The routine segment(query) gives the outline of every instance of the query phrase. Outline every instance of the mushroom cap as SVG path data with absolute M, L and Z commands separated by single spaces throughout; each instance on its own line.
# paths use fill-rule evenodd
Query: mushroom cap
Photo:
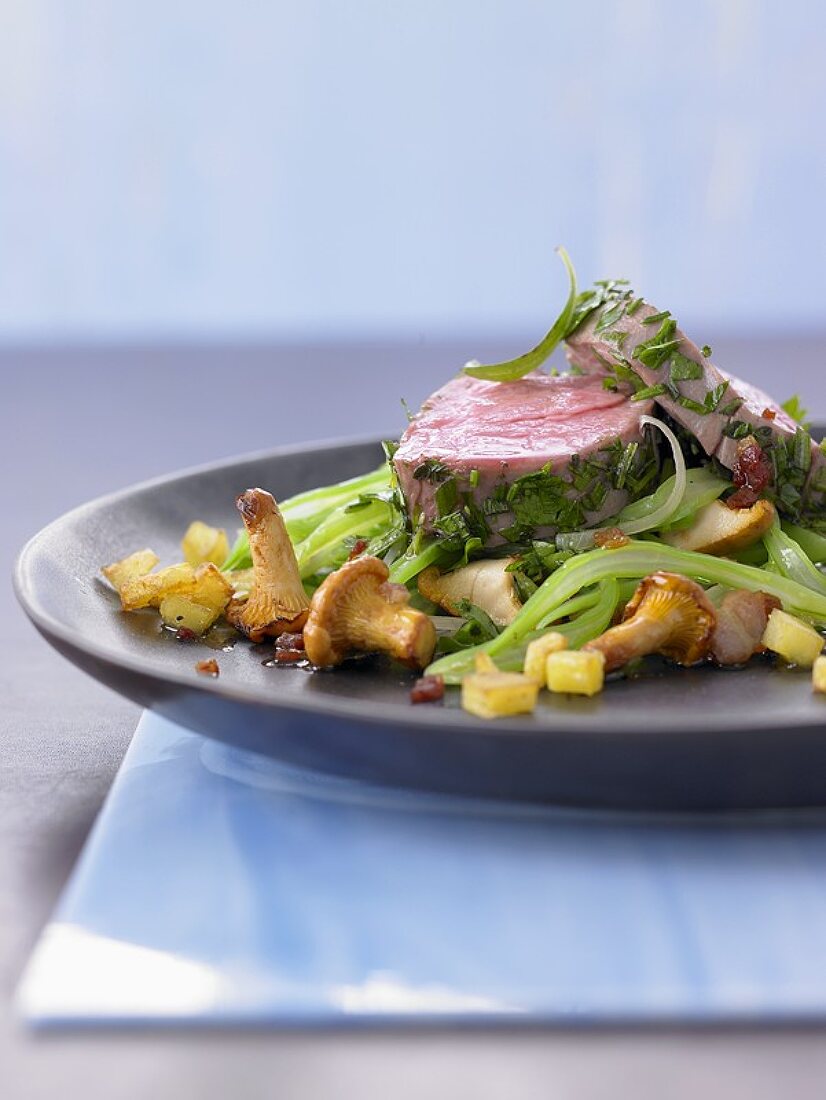
M 249 535 L 253 536 L 267 520 L 276 514 L 280 515 L 277 503 L 273 495 L 266 490 L 259 488 L 250 488 L 237 496 L 235 503 Z
M 704 589 L 696 582 L 680 574 L 661 571 L 644 577 L 624 610 L 623 623 L 642 617 L 654 622 L 668 623 L 668 637 L 655 651 L 682 665 L 694 665 L 708 655 L 716 620 L 716 612 Z
M 776 519 L 776 510 L 771 502 L 761 499 L 749 507 L 732 508 L 728 503 L 716 500 L 700 509 L 689 527 L 683 530 L 665 532 L 663 537 L 665 542 L 680 549 L 701 552 L 719 556 L 729 555 L 751 546 L 766 534 Z
M 319 666 L 337 665 L 352 654 L 360 652 L 387 652 L 396 659 L 414 668 L 422 668 L 429 662 L 436 640 L 435 629 L 428 615 L 409 607 L 409 594 L 405 586 L 389 582 L 389 568 L 377 557 L 363 556 L 346 563 L 326 578 L 313 596 L 304 632 L 305 650 L 310 661 Z
M 507 567 L 516 559 L 510 557 L 497 559 L 480 559 L 452 571 L 442 573 L 437 566 L 430 566 L 418 575 L 418 587 L 421 594 L 453 615 L 461 615 L 461 601 L 466 600 L 485 611 L 499 627 L 507 626 L 515 619 L 521 609 L 522 605 L 517 593 L 514 575 Z
M 308 613 L 307 608 L 290 615 L 265 592 L 250 593 L 248 598 L 233 598 L 228 604 L 224 614 L 228 622 L 254 643 L 260 643 L 269 638 L 276 638 L 284 633 L 295 633 L 301 631 L 306 621 Z

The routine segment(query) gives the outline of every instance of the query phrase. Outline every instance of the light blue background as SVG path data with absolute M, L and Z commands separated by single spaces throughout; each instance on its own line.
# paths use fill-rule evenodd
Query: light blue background
M 0 31 L 0 340 L 199 337 L 350 338 L 541 331 L 563 293 L 563 276 L 552 245 L 567 243 L 584 281 L 603 275 L 625 275 L 683 320 L 729 330 L 822 328 L 826 317 L 826 4 L 753 0 L 593 0 L 589 3 L 528 0 L 439 0 L 264 3 L 6 1 Z
M 30 1024 L 149 1023 L 269 1024 L 439 1020 L 581 1023 L 645 1021 L 822 1021 L 826 1013 L 826 893 L 822 871 L 826 842 L 822 812 L 781 819 L 772 813 L 674 818 L 485 803 L 379 789 L 293 768 L 204 738 L 146 713 L 77 868 L 25 974 L 17 1002 Z

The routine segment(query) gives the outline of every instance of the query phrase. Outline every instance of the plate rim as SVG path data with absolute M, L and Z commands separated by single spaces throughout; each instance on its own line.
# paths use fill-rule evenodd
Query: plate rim
M 382 702 L 364 712 L 363 699 L 320 695 L 309 698 L 301 696 L 262 698 L 260 691 L 228 680 L 209 679 L 151 665 L 128 653 L 117 652 L 70 627 L 43 607 L 31 578 L 31 568 L 44 542 L 64 525 L 81 520 L 83 515 L 124 501 L 133 496 L 189 479 L 245 464 L 350 447 L 380 445 L 383 435 L 368 434 L 283 445 L 223 458 L 160 475 L 86 501 L 57 516 L 28 539 L 16 556 L 12 577 L 14 593 L 25 614 L 53 646 L 56 640 L 72 652 L 79 652 L 111 669 L 121 669 L 177 690 L 218 697 L 228 703 L 356 721 L 361 725 L 386 727 L 388 722 L 410 729 L 435 729 L 446 726 L 468 733 L 499 736 L 513 733 L 523 737 L 546 738 L 567 733 L 581 737 L 618 735 L 650 742 L 653 732 L 642 727 L 638 717 L 624 719 L 620 706 L 609 716 L 603 711 L 577 714 L 558 710 L 525 719 L 513 718 L 485 721 L 454 707 L 417 706 L 407 702 Z M 823 716 L 799 716 L 779 728 L 777 718 L 753 713 L 739 722 L 732 713 L 727 713 L 724 733 L 737 734 L 783 728 L 815 731 L 826 725 L 826 705 Z M 689 735 L 701 732 L 696 722 L 686 721 L 682 706 L 669 715 L 669 734 Z M 708 670 L 713 675 L 733 674 L 722 670 Z M 123 694 L 109 683 L 110 689 Z

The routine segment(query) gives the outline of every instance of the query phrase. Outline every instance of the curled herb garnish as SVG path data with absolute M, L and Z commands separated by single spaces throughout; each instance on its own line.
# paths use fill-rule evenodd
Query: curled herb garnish
M 565 266 L 569 280 L 569 293 L 564 307 L 551 328 L 539 344 L 530 351 L 514 359 L 496 364 L 483 365 L 474 360 L 467 363 L 463 369 L 465 373 L 474 377 L 490 381 L 503 382 L 517 380 L 541 366 L 554 350 L 566 334 L 573 316 L 577 296 L 576 275 L 570 258 L 564 247 L 559 246 L 556 250 Z

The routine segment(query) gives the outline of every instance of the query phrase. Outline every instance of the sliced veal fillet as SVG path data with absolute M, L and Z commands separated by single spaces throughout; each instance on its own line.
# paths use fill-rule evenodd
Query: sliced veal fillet
M 654 445 L 643 439 L 642 415 L 651 412 L 652 402 L 632 402 L 625 393 L 606 391 L 600 377 L 552 376 L 535 373 L 510 383 L 494 383 L 459 375 L 430 397 L 405 432 L 393 460 L 412 520 L 431 532 L 448 515 L 465 515 L 471 530 L 488 542 L 526 538 L 598 524 L 644 490 L 656 473 Z
M 775 496 L 780 509 L 793 517 L 822 515 L 826 493 L 826 454 L 766 393 L 716 367 L 668 316 L 622 289 L 615 297 L 593 312 L 567 339 L 567 355 L 572 366 L 590 376 L 604 377 L 619 369 L 620 387 L 624 389 L 630 368 L 659 406 L 694 437 L 707 455 L 715 457 L 726 469 L 733 470 L 737 458 L 739 441 L 752 433 L 773 462 Z

